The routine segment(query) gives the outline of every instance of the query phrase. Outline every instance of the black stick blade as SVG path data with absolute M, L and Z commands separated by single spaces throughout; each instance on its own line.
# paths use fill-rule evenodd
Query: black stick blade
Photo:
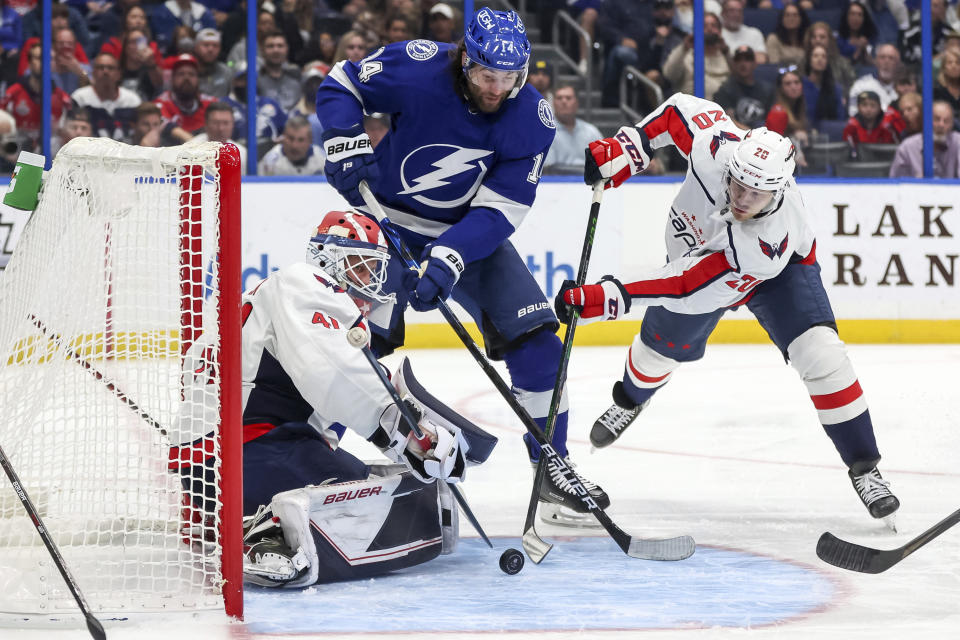
M 824 532 L 817 543 L 816 552 L 820 559 L 834 566 L 856 572 L 875 574 L 883 572 L 894 563 L 884 562 L 884 554 L 890 554 L 897 556 L 896 552 L 886 552 L 866 547 L 840 539 L 828 532 Z
M 102 625 L 92 614 L 88 614 L 86 617 L 87 628 L 91 635 L 96 640 L 106 640 L 106 634 Z

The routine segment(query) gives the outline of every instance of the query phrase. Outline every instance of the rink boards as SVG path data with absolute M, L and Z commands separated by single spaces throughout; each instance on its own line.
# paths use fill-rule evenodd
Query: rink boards
M 957 293 L 960 264 L 960 214 L 956 206 L 958 186 L 951 181 L 802 181 L 800 186 L 817 239 L 817 254 L 825 284 L 845 339 L 850 342 L 893 343 L 960 343 L 960 297 Z M 248 288 L 274 269 L 303 259 L 304 241 L 320 216 L 326 210 L 347 208 L 345 201 L 324 182 L 261 180 L 243 182 L 243 284 Z M 645 270 L 663 264 L 666 215 L 680 184 L 677 180 L 653 178 L 631 182 L 604 194 L 587 281 L 612 273 L 626 280 L 640 278 Z M 512 240 L 550 301 L 563 279 L 573 277 L 579 264 L 591 191 L 577 180 L 545 178 L 539 189 L 537 201 Z M 438 313 L 407 313 L 408 346 L 456 346 L 457 340 Z M 766 342 L 766 335 L 745 309 L 722 320 L 712 340 L 719 342 Z M 585 344 L 626 344 L 638 330 L 640 315 L 616 322 L 588 326 L 576 336 Z

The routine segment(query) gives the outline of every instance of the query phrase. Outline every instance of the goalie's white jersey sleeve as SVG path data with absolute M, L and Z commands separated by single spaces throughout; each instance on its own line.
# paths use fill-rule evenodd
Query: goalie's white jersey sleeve
M 636 126 L 645 155 L 651 156 L 654 150 L 671 144 L 689 161 L 686 177 L 669 211 L 665 235 L 669 262 L 659 269 L 643 274 L 639 280 L 624 284 L 636 304 L 661 306 L 678 313 L 699 314 L 744 303 L 755 286 L 778 275 L 790 261 L 814 262 L 815 236 L 806 222 L 803 201 L 792 177 L 772 213 L 744 222 L 736 222 L 728 210 L 725 177 L 728 159 L 747 132 L 728 119 L 720 106 L 710 101 L 679 93 L 672 96 Z
M 310 422 L 322 432 L 333 423 L 340 423 L 368 439 L 379 423 L 380 414 L 392 401 L 363 354 L 347 341 L 347 330 L 365 321 L 350 296 L 332 283 L 325 272 L 306 263 L 298 263 L 275 272 L 243 295 L 243 389 L 244 423 L 259 422 L 270 424 L 299 421 Z M 254 434 L 245 433 L 245 440 Z

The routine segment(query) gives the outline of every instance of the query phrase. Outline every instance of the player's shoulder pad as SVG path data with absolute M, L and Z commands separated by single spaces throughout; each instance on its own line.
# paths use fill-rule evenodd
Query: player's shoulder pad
M 445 66 L 450 62 L 449 52 L 453 45 L 446 43 L 439 43 L 424 39 L 417 39 L 408 41 L 388 44 L 380 47 L 372 52 L 356 63 L 362 73 L 365 65 L 381 65 L 384 69 L 389 68 L 393 71 L 402 70 L 407 73 L 415 74 L 420 70 L 424 70 L 435 67 L 436 65 Z
M 709 112 L 715 110 L 724 111 L 716 102 L 695 96 L 678 92 L 672 95 L 661 107 L 667 105 L 671 105 L 677 108 L 684 116 L 688 118 L 702 112 Z
M 503 143 L 500 151 L 507 157 L 519 158 L 532 156 L 545 150 L 552 144 L 556 131 L 556 122 L 552 107 L 531 85 L 524 85 L 515 98 L 508 100 L 503 117 L 498 123 L 499 137 Z M 508 153 L 503 153 L 503 149 L 511 149 Z
M 319 309 L 323 309 L 344 320 L 350 319 L 357 315 L 358 311 L 351 297 L 323 270 L 307 263 L 301 262 L 286 266 L 271 274 L 271 278 L 284 296 L 304 301 Z
M 440 78 L 446 78 L 445 70 L 450 63 L 450 51 L 453 46 L 447 43 L 438 43 L 423 39 L 418 39 L 404 42 L 392 43 L 378 48 L 356 63 L 343 61 L 343 70 L 350 82 L 358 86 L 366 85 L 377 91 L 389 91 L 394 94 L 403 95 L 413 94 L 422 95 L 424 91 L 431 92 L 430 87 Z

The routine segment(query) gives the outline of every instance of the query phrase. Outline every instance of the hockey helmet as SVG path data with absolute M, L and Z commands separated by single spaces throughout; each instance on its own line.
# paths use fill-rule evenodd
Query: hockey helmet
M 796 166 L 796 152 L 793 143 L 787 138 L 764 127 L 760 127 L 749 131 L 731 155 L 726 168 L 725 183 L 727 187 L 727 199 L 731 199 L 730 186 L 738 186 L 754 192 L 772 192 L 769 203 L 752 217 L 761 217 L 767 214 L 777 206 Z M 736 181 L 740 185 L 732 185 L 730 181 Z
M 372 302 L 385 303 L 394 301 L 394 294 L 384 294 L 382 289 L 387 277 L 388 250 L 382 230 L 374 219 L 356 212 L 331 211 L 325 215 L 308 243 L 307 262 L 321 268 L 364 307 L 368 311 Z
M 475 13 L 467 26 L 464 41 L 467 61 L 463 66 L 464 74 L 473 81 L 479 67 L 494 72 L 503 86 L 502 90 L 511 89 L 508 98 L 515 97 L 524 84 L 527 76 L 531 46 L 526 34 L 523 22 L 515 11 L 497 11 L 484 7 Z

